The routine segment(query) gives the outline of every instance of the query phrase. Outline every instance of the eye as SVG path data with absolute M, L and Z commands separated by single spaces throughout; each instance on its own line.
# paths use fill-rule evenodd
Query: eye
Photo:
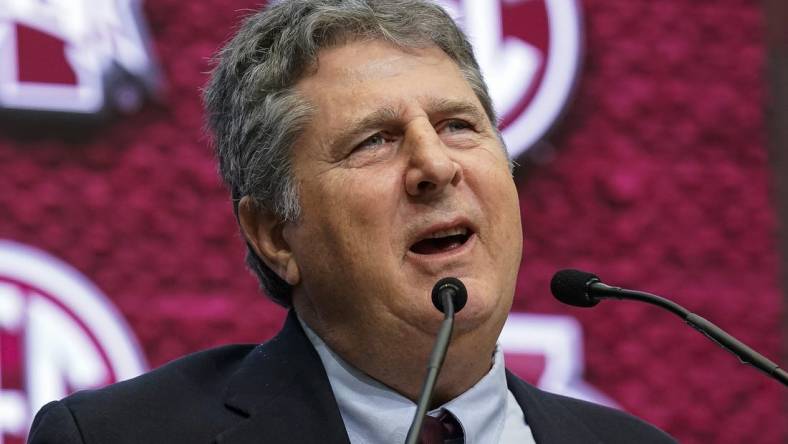
M 362 141 L 355 149 L 365 149 L 378 147 L 383 145 L 389 141 L 383 133 L 377 133 Z
M 354 146 L 350 152 L 345 155 L 344 160 L 346 166 L 353 168 L 358 168 L 380 163 L 392 158 L 397 152 L 398 145 L 401 138 L 402 137 L 388 131 L 380 131 L 373 134 Z
M 472 125 L 465 121 L 461 120 L 453 119 L 455 120 L 450 120 L 445 123 L 443 130 L 447 131 L 450 133 L 454 133 L 472 129 Z

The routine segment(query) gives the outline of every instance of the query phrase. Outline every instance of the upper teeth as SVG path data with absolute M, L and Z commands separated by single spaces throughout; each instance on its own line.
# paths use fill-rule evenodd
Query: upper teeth
M 452 228 L 435 232 L 428 235 L 427 238 L 438 238 L 459 235 L 465 235 L 469 232 L 467 228 L 459 227 L 455 227 L 457 228 Z

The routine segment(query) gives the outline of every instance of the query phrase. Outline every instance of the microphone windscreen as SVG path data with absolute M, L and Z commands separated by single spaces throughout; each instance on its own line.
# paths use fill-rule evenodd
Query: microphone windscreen
M 588 285 L 593 282 L 601 280 L 594 274 L 578 270 L 570 269 L 564 269 L 554 274 L 550 285 L 551 291 L 555 298 L 566 304 L 582 307 L 591 307 L 596 305 L 600 301 L 591 297 L 588 292 Z
M 441 295 L 444 291 L 452 291 L 452 300 L 455 313 L 458 313 L 465 305 L 467 301 L 467 291 L 462 281 L 454 277 L 447 277 L 439 280 L 434 286 L 432 292 L 432 301 L 434 305 L 439 311 L 444 312 L 443 302 Z

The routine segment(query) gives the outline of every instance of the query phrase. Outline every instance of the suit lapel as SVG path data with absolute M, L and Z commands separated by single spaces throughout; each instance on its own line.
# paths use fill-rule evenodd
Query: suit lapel
M 508 387 L 521 407 L 527 423 L 530 427 L 536 443 L 591 443 L 591 437 L 596 436 L 582 421 L 563 405 L 551 397 L 545 395 L 545 393 L 519 379 L 507 370 L 507 381 Z
M 273 339 L 257 347 L 247 356 L 239 369 L 231 378 L 225 396 L 225 406 L 238 415 L 238 421 L 215 438 L 217 444 L 265 443 L 270 444 L 302 443 L 349 444 L 349 440 L 326 374 L 318 355 L 305 335 L 294 313 L 291 310 L 281 332 Z M 593 434 L 580 419 L 559 402 L 521 380 L 507 371 L 507 385 L 521 407 L 537 443 L 564 443 L 587 442 Z
M 230 380 L 225 398 L 225 405 L 239 415 L 237 424 L 221 433 L 216 439 L 216 443 L 306 443 L 335 443 L 348 444 L 349 440 L 326 374 L 318 355 L 305 335 L 293 311 L 291 311 L 281 332 L 273 339 L 255 348 L 246 358 L 240 368 Z

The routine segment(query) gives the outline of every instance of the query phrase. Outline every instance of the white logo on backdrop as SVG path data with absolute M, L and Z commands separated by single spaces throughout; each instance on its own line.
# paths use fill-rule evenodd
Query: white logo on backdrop
M 140 105 L 143 93 L 139 88 L 153 90 L 158 86 L 155 65 L 149 53 L 141 22 L 140 0 L 0 0 L 0 108 L 43 110 L 80 113 L 95 113 L 101 111 L 109 99 L 112 106 L 122 111 L 132 111 Z M 46 70 L 66 71 L 57 81 L 44 80 L 56 75 Z M 36 43 L 24 44 L 20 39 L 34 39 Z M 32 73 L 31 79 L 24 78 L 24 73 Z M 139 86 L 128 80 L 133 79 L 139 82 Z M 115 71 L 125 73 L 121 77 Z
M 438 0 L 437 3 L 444 7 L 464 29 L 473 46 L 499 116 L 510 122 L 501 129 L 512 157 L 516 157 L 538 142 L 552 126 L 564 108 L 570 95 L 578 71 L 582 43 L 580 10 L 576 0 Z M 516 5 L 528 2 L 543 2 L 547 16 L 549 49 L 546 53 L 534 45 L 515 36 L 505 35 L 503 27 L 502 4 Z M 531 89 L 535 92 L 531 98 L 525 97 Z M 524 100 L 528 100 L 523 110 L 519 110 Z
M 103 294 L 81 274 L 70 266 L 43 252 L 14 242 L 0 241 L 0 343 L 3 353 L 0 358 L 0 444 L 4 434 L 22 437 L 26 434 L 33 416 L 37 410 L 47 402 L 61 398 L 75 390 L 98 387 L 141 374 L 147 366 L 135 338 L 121 316 Z
M 569 316 L 537 314 L 514 313 L 509 316 L 499 339 L 501 347 L 506 355 L 526 355 L 543 357 L 544 365 L 536 384 L 545 390 L 617 408 L 615 401 L 583 380 L 584 362 L 582 329 L 577 320 Z

